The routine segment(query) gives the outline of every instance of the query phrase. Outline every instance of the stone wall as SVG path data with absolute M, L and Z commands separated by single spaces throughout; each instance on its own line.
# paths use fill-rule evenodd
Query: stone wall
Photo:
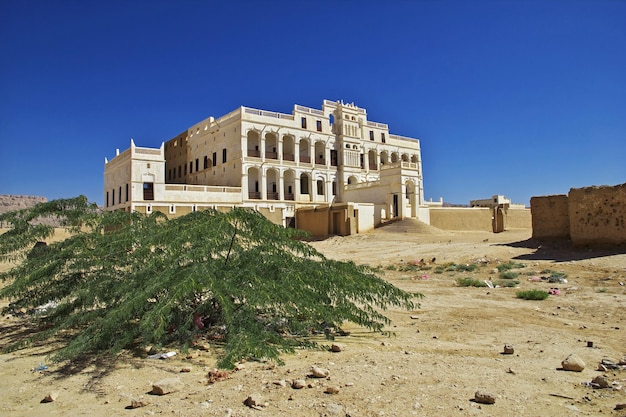
M 568 197 L 567 195 L 553 195 L 547 196 L 532 197 L 530 201 L 531 205 L 532 225 L 532 237 L 536 239 L 568 239 L 570 236 L 570 227 Z
M 615 186 L 597 186 L 575 189 L 571 189 L 569 193 L 570 238 L 575 245 L 600 244 L 617 244 L 626 243 L 626 183 Z
M 574 245 L 609 245 L 626 243 L 626 183 L 615 186 L 596 186 L 570 189 L 567 196 L 563 195 L 536 197 L 531 198 L 533 238 L 542 239 L 570 238 Z

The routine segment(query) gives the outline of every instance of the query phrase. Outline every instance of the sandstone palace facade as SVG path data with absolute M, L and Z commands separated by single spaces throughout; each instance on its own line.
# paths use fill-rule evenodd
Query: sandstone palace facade
M 428 222 L 428 209 L 424 203 L 420 140 L 390 134 L 387 124 L 368 121 L 366 110 L 351 104 L 324 100 L 322 110 L 295 105 L 292 115 L 243 107 L 217 119 L 211 117 L 196 124 L 156 148 L 137 147 L 132 140 L 130 148 L 105 161 L 104 178 L 104 203 L 106 209 L 145 212 L 160 211 L 172 217 L 203 209 L 229 210 L 235 206 L 251 207 L 259 211 L 275 223 L 311 231 L 315 235 L 339 234 L 344 235 L 368 230 L 389 219 L 412 217 Z

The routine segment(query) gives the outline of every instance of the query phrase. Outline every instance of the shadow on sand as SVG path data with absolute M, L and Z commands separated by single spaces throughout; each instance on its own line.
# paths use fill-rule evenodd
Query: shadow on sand
M 512 259 L 525 260 L 550 260 L 556 262 L 563 262 L 583 260 L 618 255 L 626 254 L 626 245 L 618 245 L 597 247 L 585 246 L 574 246 L 570 240 L 558 240 L 546 241 L 530 238 L 525 240 L 516 242 L 497 244 L 499 246 L 506 246 L 518 248 L 527 248 L 536 250 L 532 253 L 517 256 Z

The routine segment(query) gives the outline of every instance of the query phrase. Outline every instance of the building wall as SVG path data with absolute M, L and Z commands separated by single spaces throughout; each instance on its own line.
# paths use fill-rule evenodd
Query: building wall
M 358 197 L 355 202 L 372 205 L 362 213 L 371 212 L 372 219 L 350 216 L 345 217 L 347 230 L 361 230 L 381 219 L 381 213 L 374 212 L 373 206 L 388 207 L 385 219 L 393 215 L 391 196 L 396 195 L 399 205 L 397 217 L 416 217 L 423 202 L 423 189 L 420 146 L 419 140 L 390 134 L 386 124 L 368 121 L 366 110 L 353 105 L 324 100 L 322 110 L 295 105 L 292 114 L 287 114 L 241 107 L 217 119 L 210 117 L 195 124 L 163 144 L 160 149 L 137 148 L 131 142 L 131 149 L 105 163 L 105 194 L 108 193 L 106 209 L 149 212 L 159 210 L 171 216 L 178 216 L 185 212 L 214 208 L 219 210 L 240 206 L 255 208 L 277 223 L 290 224 L 297 210 L 309 207 L 334 207 L 339 203 L 351 203 L 350 197 Z M 344 191 L 353 183 L 363 188 L 357 194 Z M 315 232 L 335 226 L 327 224 Z M 124 191 L 128 185 L 128 200 Z M 146 186 L 154 192 L 144 192 Z M 301 221 L 308 225 L 305 215 Z
M 558 239 L 569 238 L 570 228 L 568 197 L 567 195 L 552 195 L 550 196 L 544 196 L 532 197 L 530 201 L 531 206 L 532 224 L 532 237 L 536 239 Z
M 569 200 L 570 238 L 575 245 L 599 244 L 615 244 L 626 243 L 626 183 L 615 186 L 600 186 L 571 189 L 568 196 Z

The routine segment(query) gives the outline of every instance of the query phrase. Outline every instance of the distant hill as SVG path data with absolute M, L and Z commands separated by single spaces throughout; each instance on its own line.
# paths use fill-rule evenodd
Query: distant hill
M 0 214 L 12 211 L 28 208 L 40 203 L 49 201 L 45 197 L 33 196 L 11 195 L 0 195 Z M 42 218 L 35 221 L 36 224 L 45 224 L 57 227 L 61 226 L 59 220 L 55 217 L 49 217 L 47 218 Z M 0 223 L 0 228 L 7 227 L 6 224 Z
M 31 207 L 39 203 L 45 202 L 49 201 L 44 197 L 33 196 L 11 195 L 0 195 L 0 213 L 3 213 Z

